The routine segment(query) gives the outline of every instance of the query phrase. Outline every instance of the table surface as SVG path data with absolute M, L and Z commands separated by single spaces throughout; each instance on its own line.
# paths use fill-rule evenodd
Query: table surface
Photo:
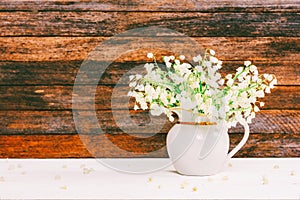
M 115 171 L 94 159 L 0 159 L 0 199 L 54 199 L 58 198 L 77 199 L 162 199 L 265 199 L 300 199 L 300 158 L 233 158 L 228 164 L 223 171 L 216 175 L 203 177 L 193 176 L 184 176 L 176 173 L 172 166 L 168 166 L 155 172 L 149 173 L 134 174 Z M 146 158 L 144 159 L 105 159 L 107 160 L 120 162 L 127 166 L 134 167 L 141 163 L 162 165 L 170 161 L 168 159 Z

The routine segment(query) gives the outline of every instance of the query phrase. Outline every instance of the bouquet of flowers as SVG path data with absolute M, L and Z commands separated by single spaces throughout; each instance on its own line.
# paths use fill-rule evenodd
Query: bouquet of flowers
M 150 109 L 151 115 L 160 115 L 163 113 L 167 115 L 170 121 L 174 121 L 173 113 L 177 110 L 185 110 L 191 112 L 196 123 L 204 120 L 214 122 L 220 120 L 226 120 L 228 127 L 235 126 L 237 122 L 244 123 L 250 123 L 255 116 L 255 112 L 258 112 L 260 107 L 264 106 L 264 102 L 259 101 L 258 99 L 264 97 L 266 93 L 270 93 L 270 89 L 272 89 L 277 82 L 276 76 L 269 74 L 258 75 L 258 68 L 249 61 L 244 61 L 244 66 L 236 69 L 236 73 L 227 75 L 223 78 L 219 72 L 222 67 L 222 61 L 216 58 L 214 50 L 206 50 L 203 56 L 199 55 L 193 58 L 194 64 L 187 62 L 184 55 L 180 55 L 178 58 L 174 56 L 163 56 L 164 65 L 158 64 L 156 59 L 152 53 L 148 53 L 147 57 L 154 60 L 152 63 L 146 63 L 144 66 L 148 74 L 144 75 L 138 74 L 130 76 L 130 89 L 128 96 L 135 98 L 135 102 L 134 109 Z

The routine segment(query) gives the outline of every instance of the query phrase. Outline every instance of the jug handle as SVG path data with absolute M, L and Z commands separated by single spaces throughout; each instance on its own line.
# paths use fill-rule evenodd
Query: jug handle
M 227 161 L 237 153 L 245 144 L 246 143 L 249 136 L 249 127 L 247 123 L 245 122 L 242 123 L 240 122 L 244 127 L 244 135 L 242 139 L 236 147 L 231 150 L 231 151 L 227 156 Z

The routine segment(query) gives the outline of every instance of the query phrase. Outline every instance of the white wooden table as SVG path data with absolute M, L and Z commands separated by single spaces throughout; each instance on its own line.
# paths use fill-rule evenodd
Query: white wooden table
M 106 167 L 93 159 L 0 159 L 0 199 L 101 199 L 181 199 L 296 199 L 300 199 L 300 158 L 246 158 L 248 159 L 235 158 L 230 161 L 229 165 L 220 173 L 216 175 L 208 177 L 203 177 L 183 176 L 176 173 L 172 166 L 154 173 L 137 175 L 117 172 Z M 165 162 L 167 159 L 122 159 L 122 161 L 137 162 L 147 162 L 154 163 Z

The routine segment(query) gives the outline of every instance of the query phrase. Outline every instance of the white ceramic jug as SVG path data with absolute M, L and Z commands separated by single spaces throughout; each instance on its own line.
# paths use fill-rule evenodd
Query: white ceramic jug
M 228 129 L 225 121 L 219 122 L 215 125 L 198 125 L 193 124 L 194 121 L 190 115 L 186 114 L 182 119 L 178 118 L 183 122 L 189 122 L 185 124 L 177 124 L 172 127 L 167 136 L 167 149 L 169 156 L 172 161 L 175 168 L 180 174 L 189 175 L 198 175 L 202 176 L 215 174 L 222 170 L 225 164 L 246 142 L 249 136 L 249 128 L 247 123 L 242 124 L 246 130 L 240 143 L 229 153 L 229 140 Z

